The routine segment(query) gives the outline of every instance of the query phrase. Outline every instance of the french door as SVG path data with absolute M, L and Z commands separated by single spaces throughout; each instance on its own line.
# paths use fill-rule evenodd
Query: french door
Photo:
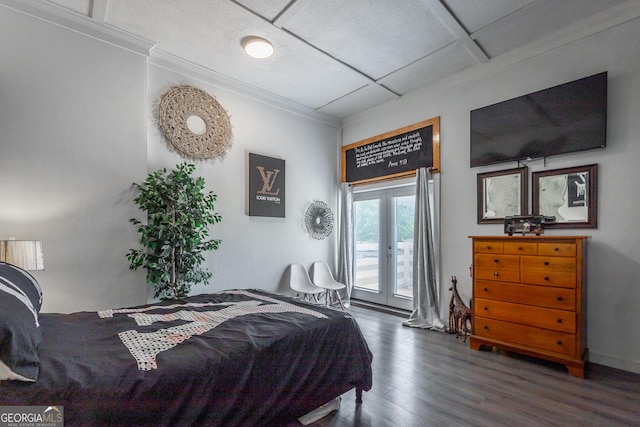
M 352 297 L 357 299 L 393 307 L 411 310 L 413 294 L 413 236 L 415 201 L 415 185 L 382 189 L 353 194 L 354 208 L 354 252 L 355 280 Z

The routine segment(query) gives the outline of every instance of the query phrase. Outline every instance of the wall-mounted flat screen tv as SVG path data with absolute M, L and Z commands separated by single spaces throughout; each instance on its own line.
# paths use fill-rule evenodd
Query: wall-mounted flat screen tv
M 470 136 L 470 166 L 473 167 L 511 161 L 520 161 L 554 155 L 606 147 L 607 95 L 607 71 L 598 74 L 484 107 L 471 111 Z

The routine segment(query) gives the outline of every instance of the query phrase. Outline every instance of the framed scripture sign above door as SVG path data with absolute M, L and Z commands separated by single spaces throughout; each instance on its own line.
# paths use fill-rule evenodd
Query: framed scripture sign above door
M 249 202 L 249 216 L 276 217 L 285 218 L 285 160 L 249 153 Z
M 440 171 L 440 122 L 439 117 L 430 119 L 370 138 L 342 147 L 342 182 L 360 184 L 391 179 L 415 176 L 415 171 L 422 167 L 430 168 L 433 173 Z

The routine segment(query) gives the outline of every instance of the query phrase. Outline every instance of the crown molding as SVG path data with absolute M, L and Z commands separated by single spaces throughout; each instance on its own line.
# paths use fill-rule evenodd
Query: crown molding
M 276 96 L 268 92 L 244 83 L 205 67 L 186 60 L 175 55 L 154 47 L 149 54 L 149 63 L 196 79 L 236 94 L 314 121 L 339 129 L 342 121 L 336 117 L 304 106 L 285 98 Z
M 0 6 L 73 31 L 86 35 L 147 57 L 149 63 L 184 74 L 218 87 L 311 120 L 337 128 L 341 128 L 341 120 L 333 116 L 301 105 L 285 98 L 279 97 L 262 90 L 181 58 L 157 48 L 155 42 L 135 35 L 112 26 L 100 20 L 96 20 L 58 5 L 43 1 L 15 0 L 0 0 Z
M 150 50 L 155 46 L 154 42 L 121 30 L 104 23 L 100 21 L 96 21 L 86 16 L 54 4 L 42 1 L 8 0 L 0 0 L 0 6 L 31 16 L 35 18 L 100 40 L 142 55 L 148 56 Z

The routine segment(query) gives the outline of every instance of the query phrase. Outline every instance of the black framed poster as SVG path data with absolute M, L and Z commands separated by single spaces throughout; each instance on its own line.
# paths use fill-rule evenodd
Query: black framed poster
M 285 160 L 249 153 L 249 216 L 276 217 L 285 218 Z

